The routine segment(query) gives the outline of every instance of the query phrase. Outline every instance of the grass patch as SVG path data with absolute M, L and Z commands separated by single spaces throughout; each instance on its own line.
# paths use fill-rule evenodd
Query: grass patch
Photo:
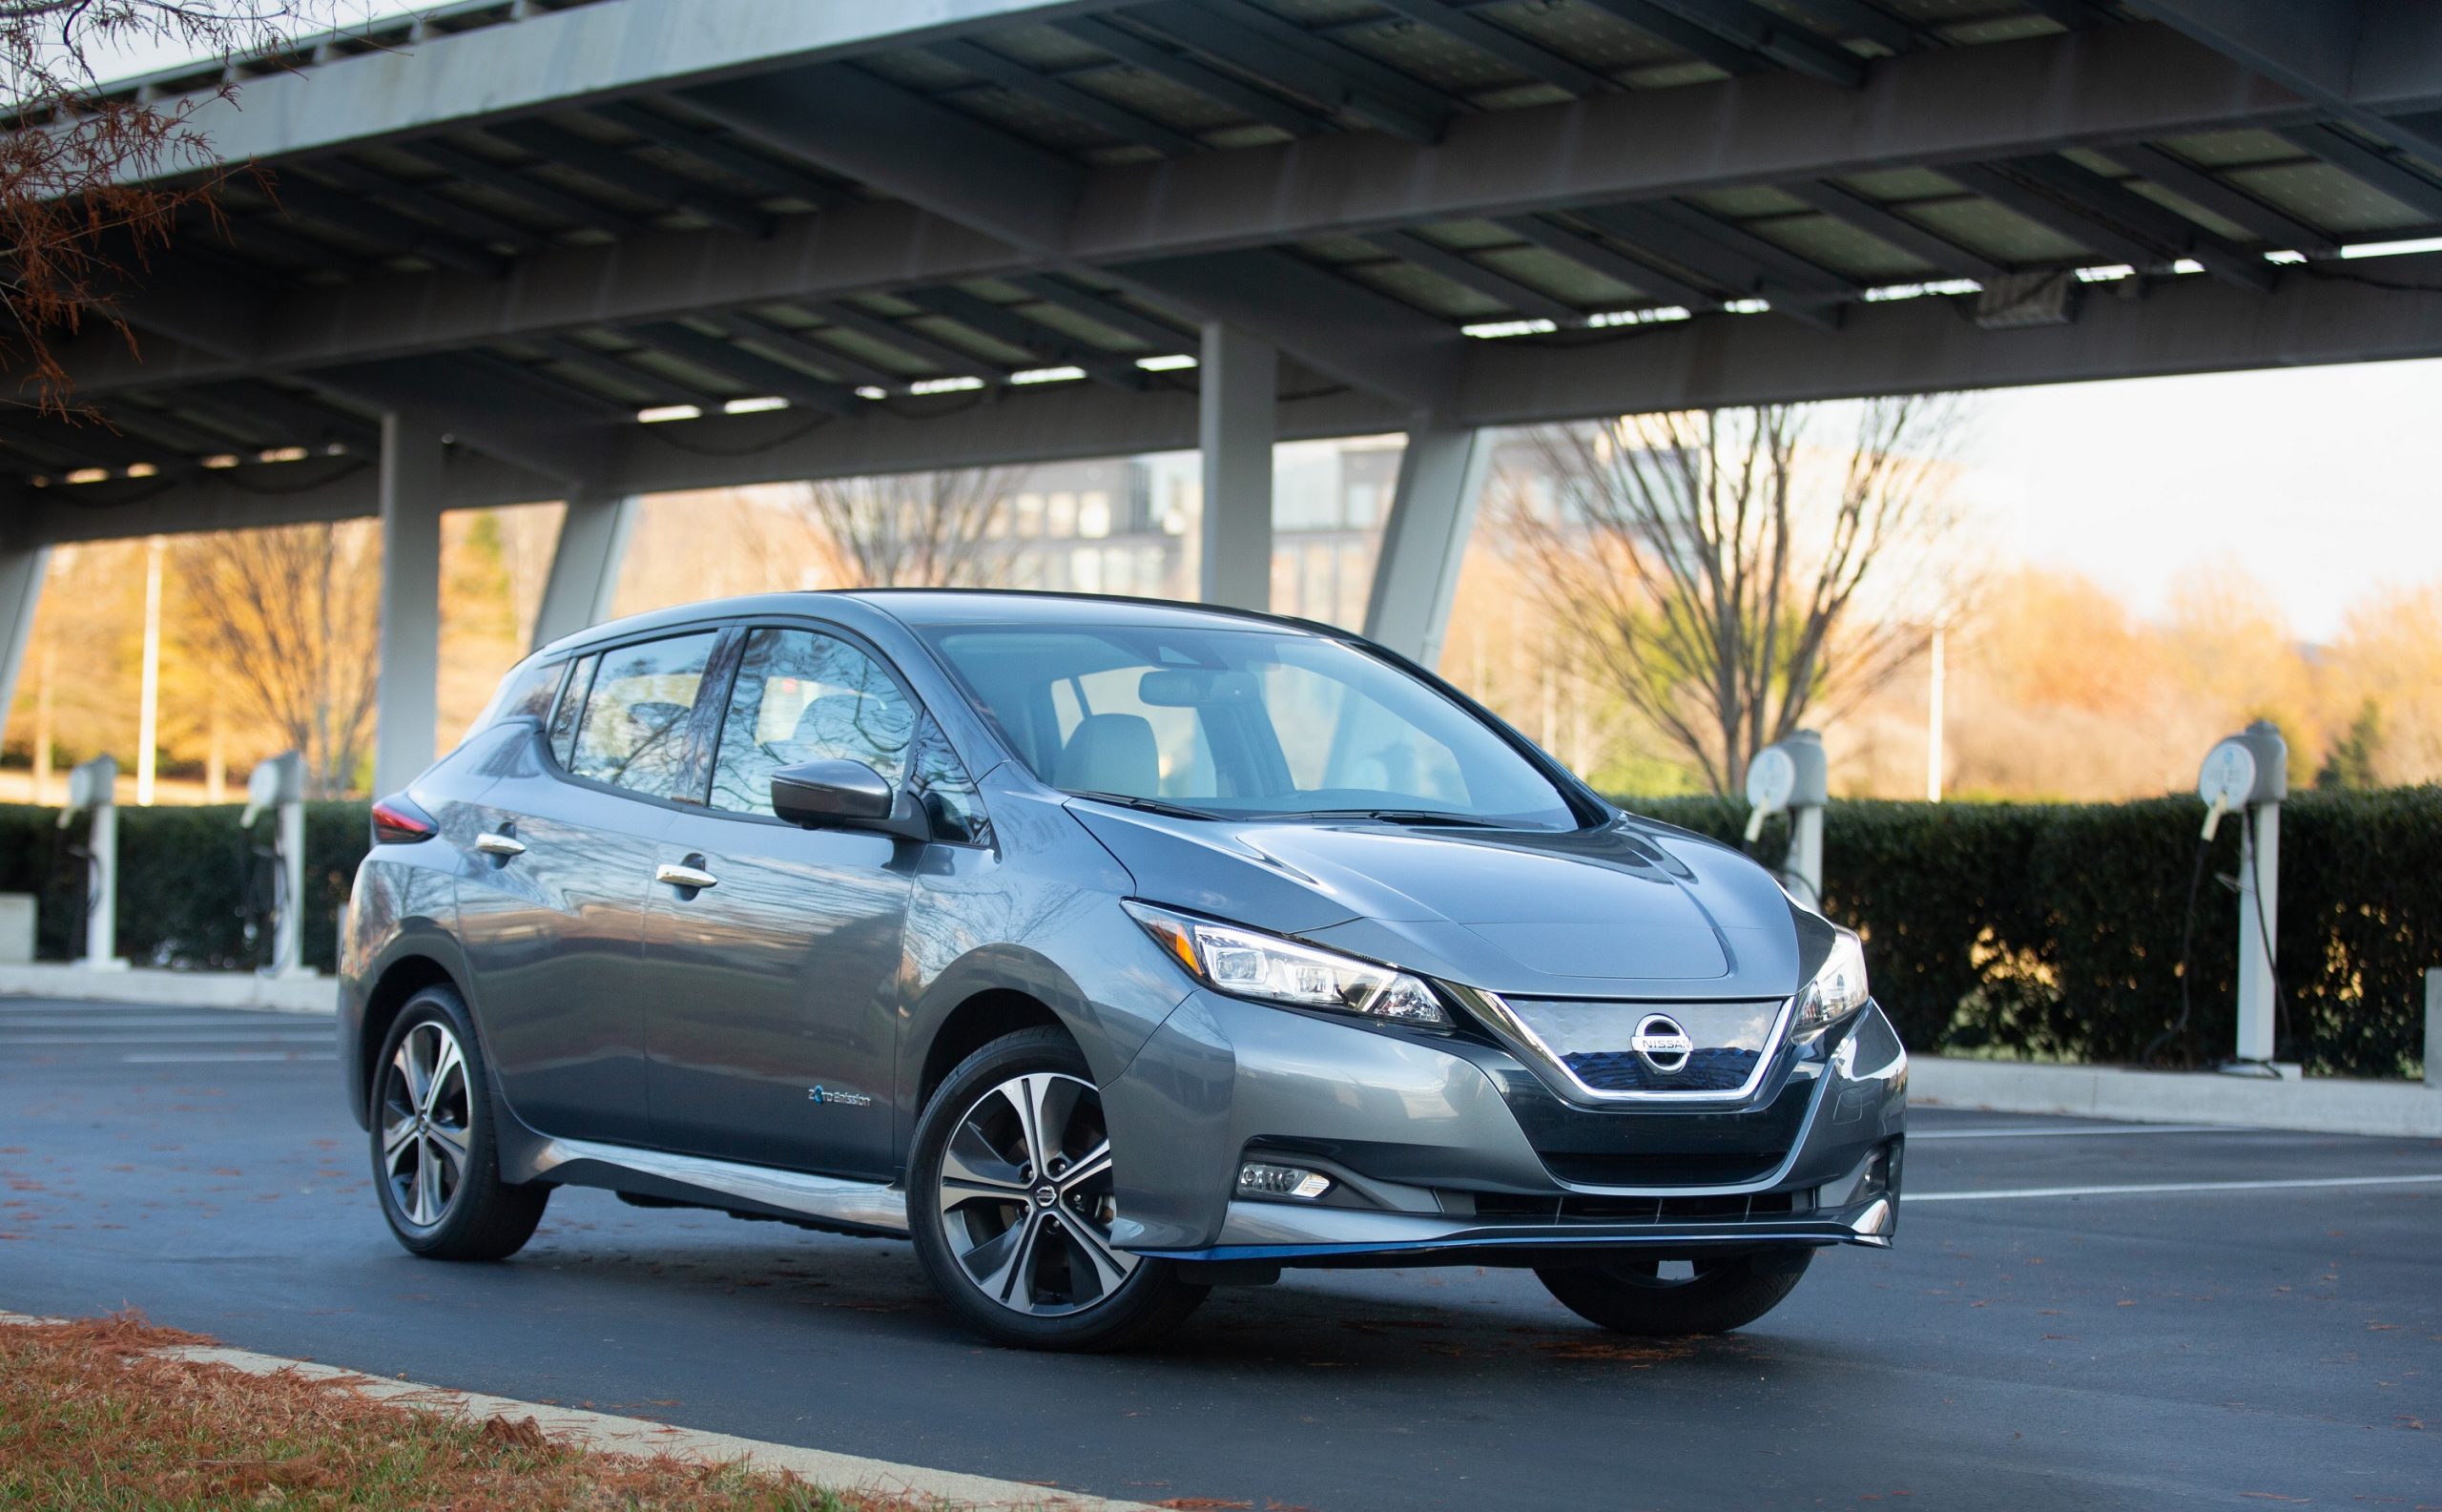
M 241 1508 L 445 1509 L 451 1512 L 915 1512 L 929 1502 L 814 1486 L 788 1474 L 577 1448 L 547 1438 L 531 1419 L 473 1420 L 373 1400 L 345 1382 L 285 1373 L 262 1376 L 152 1353 L 166 1346 L 212 1341 L 151 1324 L 133 1313 L 74 1322 L 0 1326 L 0 1507 L 75 1508 L 82 1512 L 180 1512 Z

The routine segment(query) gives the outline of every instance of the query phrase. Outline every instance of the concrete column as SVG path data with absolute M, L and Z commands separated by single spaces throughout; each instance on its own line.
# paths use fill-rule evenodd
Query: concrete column
M 1438 665 L 1465 551 L 1491 459 L 1494 439 L 1488 429 L 1437 428 L 1409 431 L 1366 611 L 1366 635 L 1431 670 Z
M 51 547 L 44 545 L 28 548 L 0 549 L 0 739 L 5 737 L 7 721 L 26 651 L 31 638 L 36 612 L 49 564 Z
M 1259 611 L 1270 608 L 1273 445 L 1275 422 L 1277 355 L 1274 348 L 1236 327 L 1213 321 L 1203 327 L 1200 365 L 1199 433 L 1203 470 L 1200 596 L 1205 603 Z
M 445 493 L 445 455 L 441 432 L 395 414 L 383 416 L 378 490 L 383 533 L 382 590 L 374 789 L 377 794 L 396 793 L 432 762 L 436 755 L 439 634 L 440 528 Z
M 534 627 L 531 645 L 536 649 L 610 617 L 623 558 L 642 501 L 634 495 L 575 496 L 569 498 Z
M 2430 1087 L 2442 1089 L 2442 969 L 2428 969 L 2424 977 L 2425 989 L 2424 1082 Z

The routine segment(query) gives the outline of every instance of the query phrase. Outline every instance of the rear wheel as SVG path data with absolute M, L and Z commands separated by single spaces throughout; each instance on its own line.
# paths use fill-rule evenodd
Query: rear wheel
M 1117 1210 L 1112 1172 L 1114 1155 L 1099 1095 L 1082 1053 L 1063 1031 L 1045 1028 L 1019 1031 L 986 1045 L 951 1072 L 928 1102 L 918 1125 L 908 1181 L 911 1237 L 929 1276 L 962 1321 L 989 1337 L 1023 1347 L 1077 1351 L 1111 1350 L 1141 1343 L 1175 1326 L 1203 1300 L 1209 1289 L 1184 1284 L 1169 1262 L 1143 1258 L 1115 1247 L 1110 1232 Z
M 1663 1261 L 1628 1259 L 1596 1267 L 1537 1269 L 1538 1277 L 1557 1299 L 1581 1317 L 1615 1332 L 1649 1336 L 1706 1335 L 1736 1330 L 1767 1315 L 1788 1295 L 1804 1274 L 1812 1256 L 1811 1249 L 1789 1248 L 1702 1257 L 1688 1263 L 1666 1267 Z
M 425 987 L 405 1005 L 388 1033 L 376 1069 L 371 1107 L 371 1150 L 383 1212 L 401 1246 L 423 1257 L 491 1261 L 512 1254 L 530 1238 L 547 1206 L 549 1187 L 502 1182 L 490 1116 L 487 1071 L 464 1005 L 447 986 Z

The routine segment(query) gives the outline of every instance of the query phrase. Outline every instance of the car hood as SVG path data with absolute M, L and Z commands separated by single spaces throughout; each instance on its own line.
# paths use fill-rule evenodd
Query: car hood
M 1398 826 L 1367 821 L 1193 820 L 1077 800 L 1069 809 L 1129 872 L 1143 899 L 1312 941 L 1459 984 L 1518 996 L 1707 1000 L 1780 998 L 1794 992 L 1828 946 L 1830 927 L 1793 905 L 1767 872 L 1736 851 L 1680 830 L 1625 815 L 1597 828 L 1569 832 L 1493 831 Z

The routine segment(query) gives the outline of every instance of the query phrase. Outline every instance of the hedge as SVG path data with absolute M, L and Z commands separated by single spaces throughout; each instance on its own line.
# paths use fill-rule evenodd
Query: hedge
M 1866 936 L 1876 996 L 1913 1048 L 2053 1060 L 2197 1065 L 2225 1056 L 2233 1046 L 2237 913 L 2225 878 L 2237 868 L 2239 823 L 2225 820 L 2208 856 L 2188 960 L 2193 1011 L 2181 1028 L 2181 942 L 2202 808 L 2190 798 L 2103 805 L 1835 801 L 1825 816 L 1826 912 Z M 2411 1078 L 2421 1073 L 2423 970 L 2442 964 L 2442 787 L 2299 794 L 2284 807 L 2279 942 L 2286 1022 L 2279 1051 L 2319 1074 Z M 238 826 L 235 807 L 120 809 L 119 949 L 140 963 L 229 969 L 264 963 L 266 863 Z M 54 810 L 0 805 L 0 889 L 39 896 L 39 956 L 63 960 L 82 951 L 83 823 L 60 832 Z M 369 834 L 363 803 L 308 804 L 306 962 L 325 971 L 334 965 L 337 918 Z M 1744 803 L 1706 797 L 1622 800 L 1631 810 L 1737 844 L 1747 819 Z M 1787 825 L 1775 822 L 1750 850 L 1768 865 L 1785 860 Z
M 2239 822 L 2225 819 L 2207 854 L 2187 963 L 2193 1007 L 2182 1027 L 2181 947 L 2203 809 L 2192 797 L 2111 804 L 1935 804 L 1866 800 L 1833 801 L 1825 818 L 1825 912 L 1866 937 L 1875 995 L 1914 1048 L 2081 1062 L 2203 1065 L 2226 1057 L 2234 1046 L 2238 911 L 2229 881 L 2237 873 Z M 2319 1074 L 2391 1078 L 2422 1074 L 2424 970 L 2442 965 L 2442 787 L 2293 794 L 2283 809 L 2278 938 L 2283 1011 L 2277 1053 Z M 1627 799 L 1624 807 L 1736 844 L 1745 826 L 1745 805 L 1716 798 Z M 1769 865 L 1786 857 L 1787 826 L 1775 823 L 1750 850 Z
M 118 809 L 117 948 L 136 964 L 214 969 L 250 968 L 269 963 L 270 862 L 267 852 L 273 820 L 259 818 L 251 836 L 239 829 L 237 805 Z M 37 957 L 69 960 L 83 953 L 89 861 L 83 854 L 89 826 L 80 818 L 62 831 L 56 809 L 0 804 L 0 892 L 30 893 L 37 897 Z M 306 963 L 325 972 L 335 968 L 338 921 L 357 864 L 369 845 L 369 809 L 363 802 L 307 803 L 303 953 Z

